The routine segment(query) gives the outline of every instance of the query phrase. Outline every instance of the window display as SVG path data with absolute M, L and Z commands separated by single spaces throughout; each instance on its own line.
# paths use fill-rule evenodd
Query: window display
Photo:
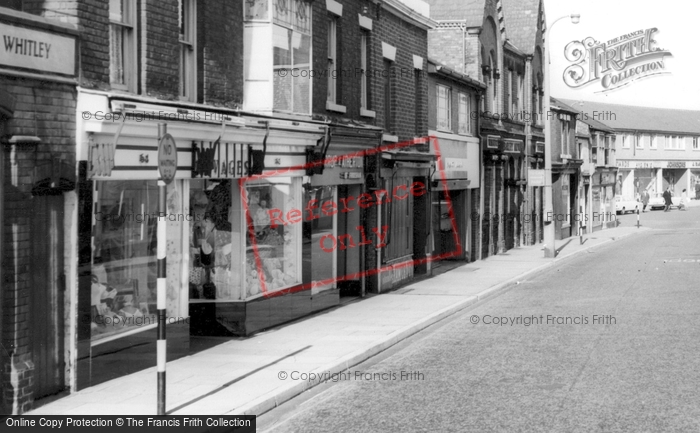
M 275 178 L 263 181 L 247 182 L 245 192 L 247 200 L 248 218 L 247 224 L 245 276 L 246 298 L 260 295 L 264 290 L 270 292 L 290 287 L 301 283 L 300 263 L 301 251 L 301 222 L 281 224 L 273 223 L 275 216 L 286 215 L 299 208 L 300 198 L 299 178 Z M 256 250 L 260 260 L 259 265 L 256 260 Z
M 267 293 L 288 288 L 301 283 L 301 224 L 276 224 L 275 216 L 298 209 L 301 200 L 300 179 L 288 177 L 243 182 L 242 189 L 237 180 L 190 180 L 190 265 L 189 274 L 190 302 L 234 301 L 263 296 L 263 290 Z

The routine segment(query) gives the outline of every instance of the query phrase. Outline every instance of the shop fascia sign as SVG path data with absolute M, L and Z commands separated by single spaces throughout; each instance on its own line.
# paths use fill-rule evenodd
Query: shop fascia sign
M 11 25 L 4 23 L 0 23 L 0 35 L 2 46 L 0 50 L 0 65 L 16 68 L 28 69 L 43 72 L 74 76 L 76 75 L 76 52 L 77 38 L 65 36 L 50 32 Z
M 664 161 L 660 160 L 652 161 L 639 161 L 621 160 L 617 160 L 618 168 L 641 168 L 639 169 L 648 168 L 673 168 L 682 169 L 690 167 L 700 167 L 700 161 Z
M 565 84 L 571 88 L 578 88 L 599 82 L 602 88 L 598 93 L 607 92 L 628 85 L 641 78 L 671 73 L 665 70 L 664 56 L 672 56 L 671 52 L 656 46 L 655 33 L 659 31 L 656 27 L 634 31 L 621 35 L 605 42 L 600 42 L 592 37 L 588 37 L 580 41 L 573 41 L 566 45 L 564 52 L 566 60 L 572 63 L 564 71 L 563 77 Z

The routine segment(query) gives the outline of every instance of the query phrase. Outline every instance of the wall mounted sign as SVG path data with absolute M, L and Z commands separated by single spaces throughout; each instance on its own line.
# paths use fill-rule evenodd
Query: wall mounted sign
M 19 27 L 0 22 L 0 36 L 2 40 L 0 50 L 0 64 L 6 66 L 30 69 L 45 72 L 74 76 L 76 72 L 76 49 L 77 39 L 44 31 Z
M 237 143 L 222 143 L 218 140 L 213 142 L 197 141 L 192 141 L 192 178 L 241 178 L 249 175 L 250 163 L 248 156 L 249 152 L 249 144 Z

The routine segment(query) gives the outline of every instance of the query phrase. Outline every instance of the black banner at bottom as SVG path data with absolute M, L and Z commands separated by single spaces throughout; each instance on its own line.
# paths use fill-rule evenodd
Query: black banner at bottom
M 132 416 L 121 416 L 107 415 L 103 416 L 91 415 L 72 415 L 68 416 L 50 415 L 16 415 L 1 418 L 0 426 L 2 431 L 32 432 L 79 431 L 89 431 L 93 429 L 106 428 L 111 431 L 148 432 L 156 432 L 160 431 L 169 433 L 186 432 L 224 432 L 247 433 L 256 431 L 256 415 L 229 416 L 225 415 L 187 415 L 153 416 L 140 415 Z

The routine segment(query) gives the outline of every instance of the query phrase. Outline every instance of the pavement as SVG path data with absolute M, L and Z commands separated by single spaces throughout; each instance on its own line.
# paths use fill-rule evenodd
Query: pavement
M 464 309 L 518 286 L 522 279 L 568 259 L 624 237 L 643 232 L 650 228 L 623 225 L 584 236 L 585 242 L 581 244 L 578 236 L 559 241 L 555 244 L 559 252 L 556 258 L 544 258 L 542 244 L 511 249 L 506 253 L 463 265 L 450 271 L 385 294 L 373 295 L 243 339 L 235 339 L 167 364 L 167 413 L 181 415 L 263 414 L 328 379 L 329 375 L 351 368 L 416 333 Z M 31 411 L 29 415 L 156 415 L 156 371 L 153 367 L 82 390 Z

